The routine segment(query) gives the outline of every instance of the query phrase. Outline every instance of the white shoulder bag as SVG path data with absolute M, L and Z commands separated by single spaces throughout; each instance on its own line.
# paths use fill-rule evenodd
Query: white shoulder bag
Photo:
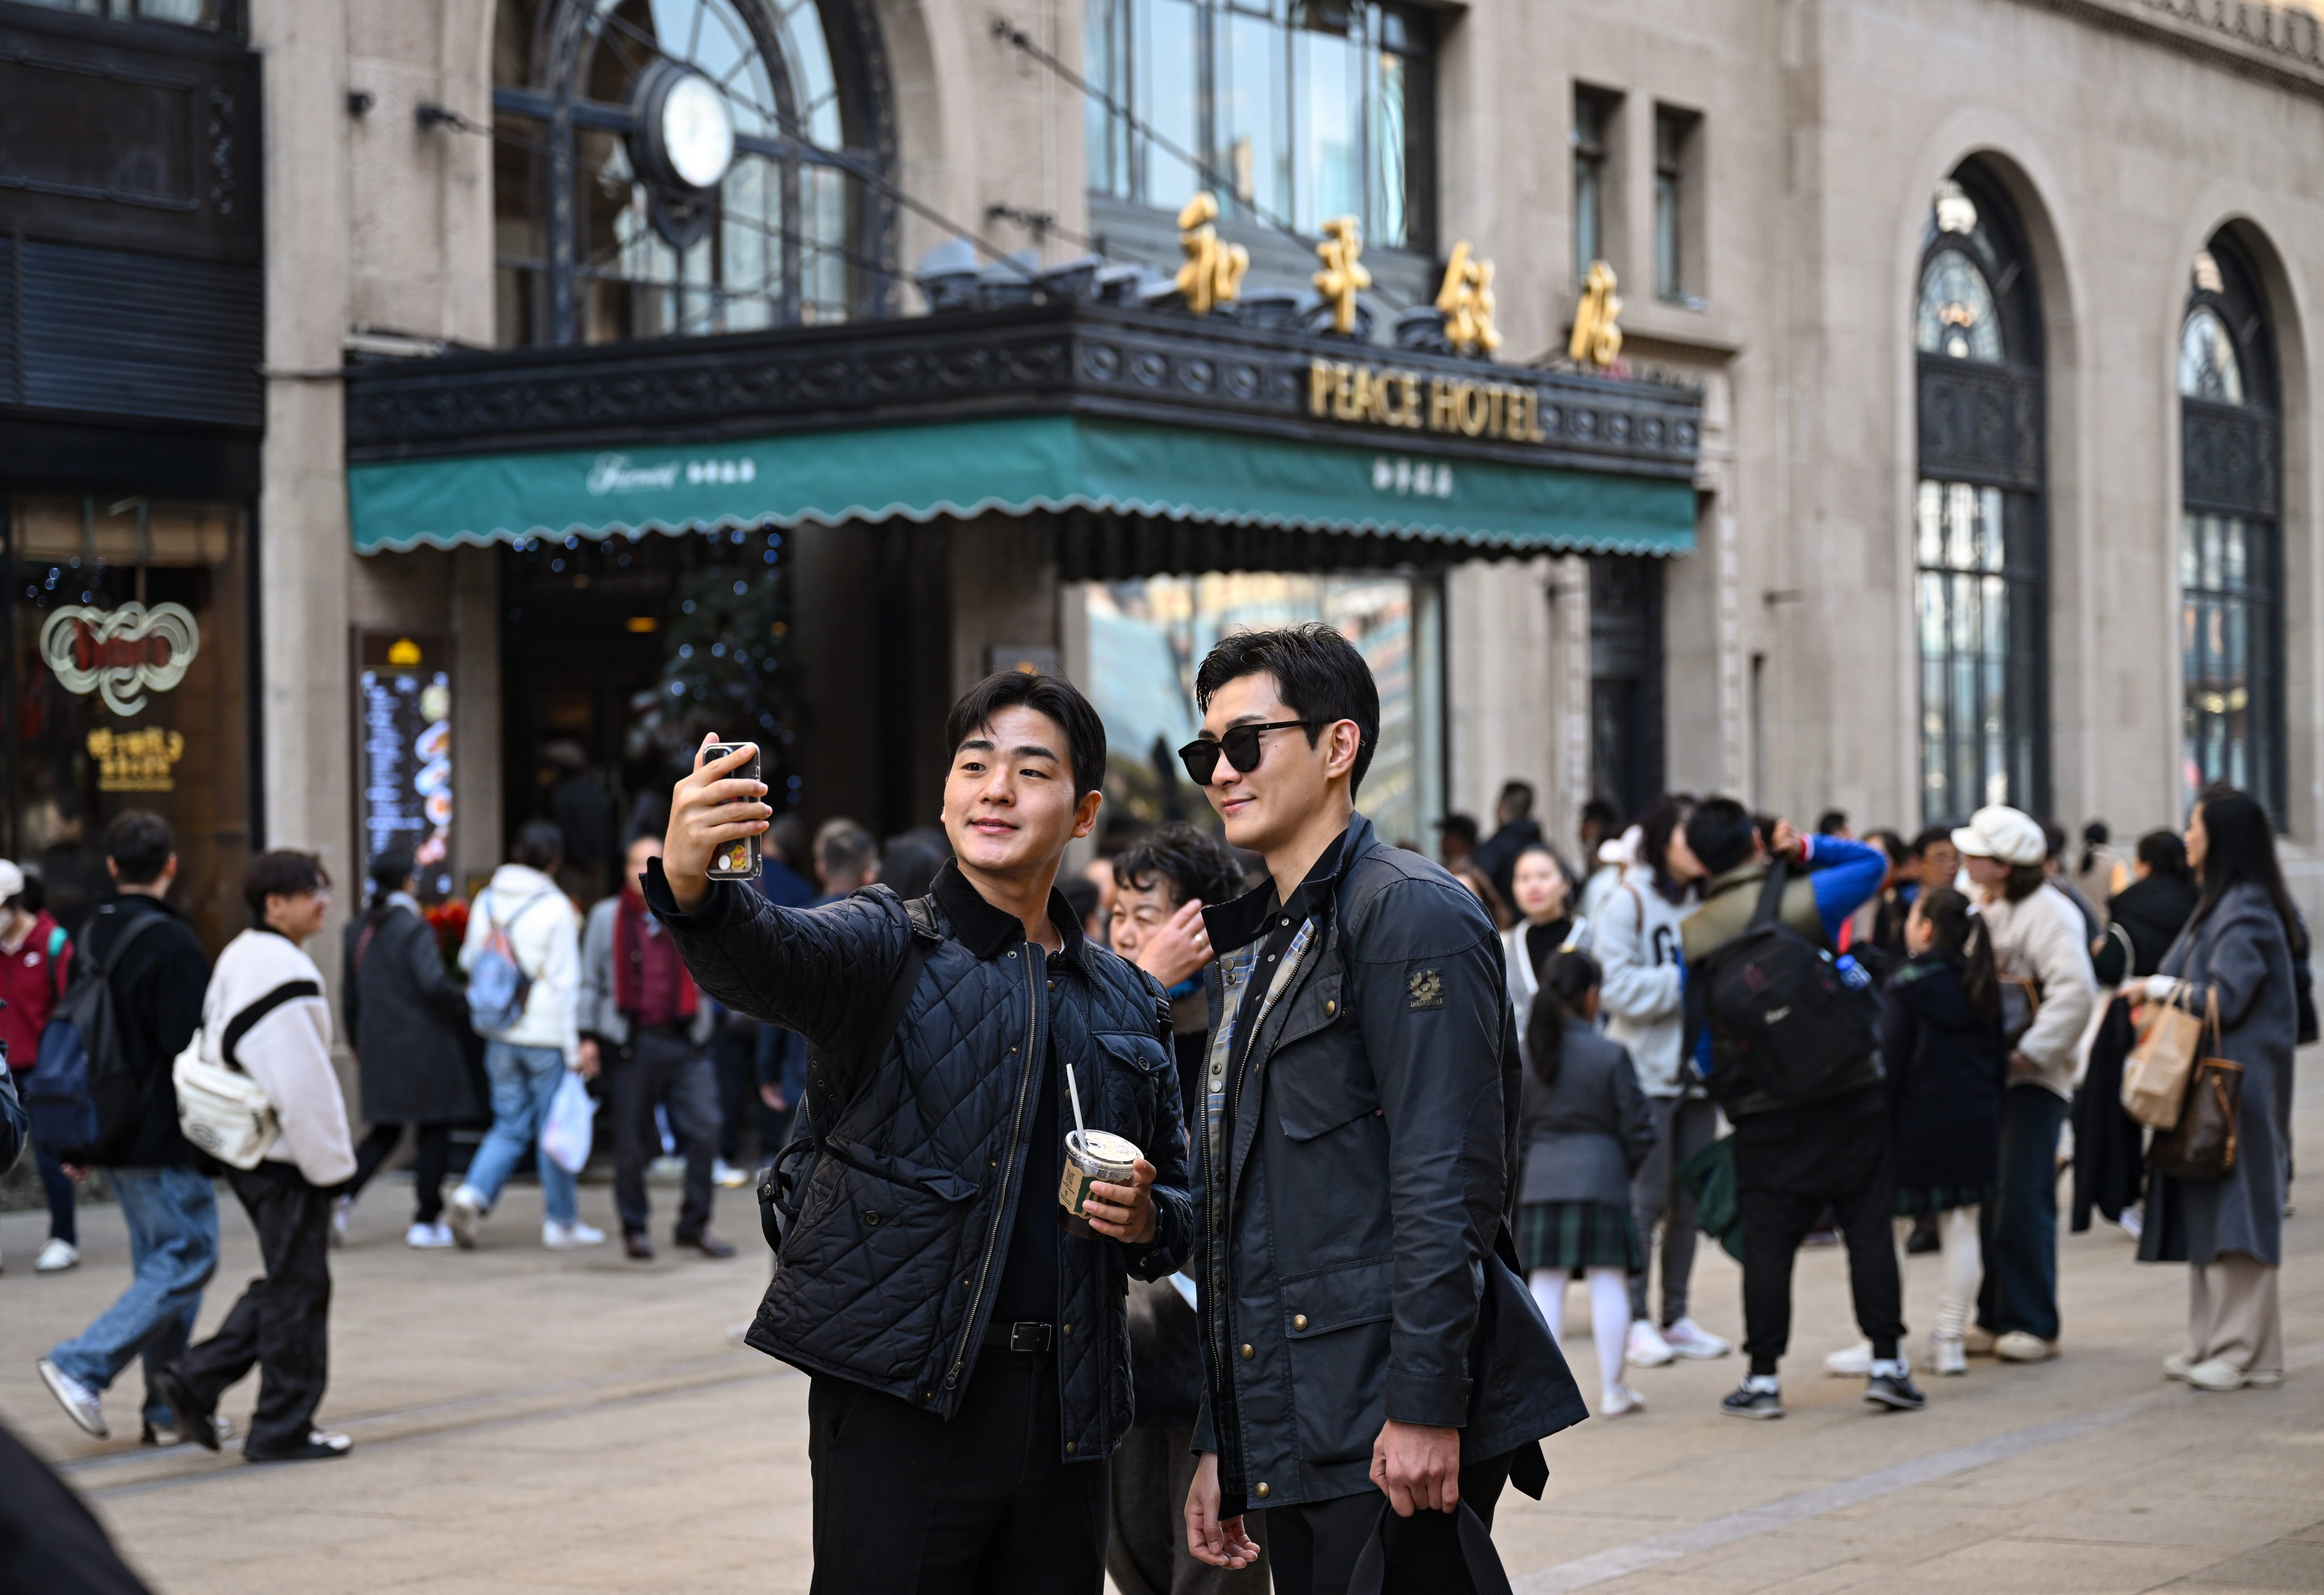
M 259 1021 L 286 1002 L 320 994 L 320 987 L 312 981 L 298 980 L 284 982 L 236 1014 L 225 1028 L 219 1063 L 209 1063 L 203 1056 L 204 1032 L 199 1029 L 171 1065 L 180 1128 L 187 1139 L 204 1152 L 235 1168 L 255 1168 L 280 1133 L 279 1116 L 263 1089 L 241 1068 L 235 1052 L 240 1040 Z

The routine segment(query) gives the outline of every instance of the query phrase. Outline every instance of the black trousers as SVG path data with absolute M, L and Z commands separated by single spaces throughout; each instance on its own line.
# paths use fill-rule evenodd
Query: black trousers
M 682 1204 L 675 1232 L 682 1240 L 700 1235 L 709 1223 L 714 1189 L 712 1176 L 719 1125 L 715 1086 L 710 1064 L 686 1039 L 658 1032 L 641 1032 L 613 1053 L 604 1070 L 606 1096 L 613 1119 L 615 1160 L 614 1201 L 625 1234 L 647 1231 L 650 1212 L 644 1176 L 660 1145 L 654 1120 L 654 1106 L 663 1105 L 685 1163 Z
M 1829 1209 L 1835 1213 L 1848 1249 L 1852 1298 L 1858 1321 L 1878 1359 L 1894 1358 L 1904 1332 L 1892 1220 L 1895 1194 L 1893 1148 L 1884 1094 L 1875 1086 L 1840 1098 L 1747 1116 L 1736 1124 L 1734 1150 L 1743 1245 L 1744 1345 L 1754 1374 L 1773 1375 L 1788 1346 L 1794 1266 L 1798 1248 Z
M 1266 1513 L 1267 1555 L 1272 1564 L 1275 1595 L 1344 1595 L 1359 1555 L 1378 1527 L 1386 1557 L 1386 1595 L 1460 1595 L 1475 1590 L 1459 1542 L 1455 1515 L 1419 1509 L 1409 1519 L 1383 1509 L 1387 1498 L 1376 1489 L 1360 1494 L 1323 1502 L 1268 1509 Z M 1475 1510 L 1489 1528 L 1510 1471 L 1511 1458 L 1506 1454 L 1463 1466 L 1459 1476 L 1460 1499 Z
M 441 1186 L 448 1166 L 451 1127 L 448 1123 L 427 1123 L 417 1126 L 414 1169 L 416 1223 L 431 1224 L 439 1220 L 443 1206 Z M 404 1126 L 398 1123 L 375 1124 L 356 1148 L 356 1172 L 342 1193 L 351 1200 L 357 1197 L 392 1155 L 401 1141 Z
M 228 1168 L 225 1174 L 257 1232 L 265 1274 L 251 1282 L 212 1338 L 191 1346 L 174 1366 L 194 1400 L 204 1411 L 214 1411 L 224 1392 L 257 1366 L 262 1380 L 247 1444 L 253 1453 L 291 1449 L 305 1444 L 327 1380 L 327 1316 L 331 1292 L 327 1248 L 333 1191 L 310 1184 L 290 1165 L 266 1161 L 252 1171 Z
M 760 1166 L 770 1160 L 776 1148 L 766 1144 L 766 1110 L 758 1094 L 756 1064 L 758 1039 L 756 1025 L 745 1028 L 724 1020 L 712 1037 L 711 1050 L 720 1120 L 718 1157 L 737 1168 L 744 1166 L 747 1126 L 756 1125 Z
M 812 1595 L 1101 1595 L 1108 1535 L 1109 1465 L 1105 1461 L 1067 1462 L 1061 1458 L 1057 1361 L 1053 1354 L 1018 1354 L 987 1349 L 978 1359 L 961 1409 L 949 1423 L 903 1401 L 832 1377 L 813 1378 L 808 1407 L 815 1554 Z

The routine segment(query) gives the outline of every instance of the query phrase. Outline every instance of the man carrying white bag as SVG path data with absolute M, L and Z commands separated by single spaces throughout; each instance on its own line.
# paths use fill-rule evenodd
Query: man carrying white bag
M 244 896 L 257 922 L 221 953 L 206 995 L 202 1028 L 172 1068 L 187 1138 L 227 1164 L 226 1176 L 256 1230 L 265 1273 L 249 1285 L 215 1335 L 154 1376 L 155 1386 L 186 1435 L 212 1451 L 219 1448 L 215 1410 L 223 1393 L 257 1365 L 262 1386 L 244 1453 L 250 1461 L 323 1460 L 347 1453 L 348 1437 L 315 1429 L 311 1422 L 327 1384 L 329 1231 L 332 1197 L 355 1168 L 346 1106 L 330 1058 L 331 1020 L 318 970 L 300 945 L 320 929 L 329 904 L 328 876 L 314 854 L 277 850 L 253 860 L 244 876 Z

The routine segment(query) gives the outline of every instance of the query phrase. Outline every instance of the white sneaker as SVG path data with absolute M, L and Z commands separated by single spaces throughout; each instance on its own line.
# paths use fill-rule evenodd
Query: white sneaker
M 78 1427 L 90 1435 L 99 1439 L 108 1438 L 109 1432 L 102 1413 L 100 1395 L 44 1358 L 38 1361 L 38 1371 L 51 1394 Z
M 729 1164 L 722 1158 L 714 1161 L 713 1176 L 715 1185 L 725 1188 L 739 1188 L 749 1183 L 750 1176 L 744 1170 Z
M 2197 1360 L 2191 1354 L 2184 1352 L 2175 1352 L 2166 1356 L 2162 1362 L 2163 1369 L 2168 1378 L 2186 1383 L 2192 1369 L 2197 1364 Z
M 570 1223 L 559 1223 L 555 1221 L 544 1221 L 542 1231 L 542 1243 L 545 1248 L 555 1250 L 573 1249 L 602 1244 L 607 1238 L 604 1232 L 576 1220 Z
M 1644 1412 L 1646 1404 L 1637 1391 L 1625 1384 L 1603 1391 L 1600 1416 L 1607 1418 L 1614 1418 Z
M 2038 1362 L 2053 1358 L 2059 1353 L 2056 1343 L 2021 1331 L 2012 1331 L 2004 1333 L 1996 1340 L 1994 1348 L 1996 1356 L 2005 1361 L 2025 1363 Z
M 1714 1360 L 1729 1354 L 1734 1348 L 1730 1341 L 1704 1329 L 1689 1317 L 1683 1318 L 1660 1331 L 1662 1337 L 1673 1353 L 1679 1357 L 1695 1360 Z
M 1630 1323 L 1626 1341 L 1626 1359 L 1629 1365 L 1643 1368 L 1665 1366 L 1674 1360 L 1674 1349 L 1649 1319 L 1636 1319 Z
M 2141 1207 L 2135 1205 L 2124 1210 L 2118 1222 L 2119 1227 L 2134 1242 L 2141 1240 L 2143 1235 L 2143 1212 Z
M 334 1199 L 331 1212 L 329 1244 L 334 1249 L 343 1247 L 346 1239 L 353 1202 L 349 1196 L 342 1195 Z
M 440 1221 L 433 1223 L 414 1222 L 407 1231 L 406 1244 L 410 1248 L 427 1249 L 451 1248 L 456 1245 L 456 1238 L 448 1226 Z
M 1932 1333 L 1931 1337 L 1928 1368 L 1939 1376 L 1959 1376 L 1967 1374 L 1967 1365 L 1965 1347 L 1961 1336 Z
M 482 1194 L 464 1183 L 456 1191 L 447 1207 L 447 1219 L 456 1244 L 460 1249 L 474 1249 L 487 1205 Z
M 1823 1359 L 1823 1365 L 1828 1374 L 1833 1377 L 1863 1378 L 1868 1377 L 1873 1359 L 1871 1345 L 1867 1341 L 1850 1348 L 1831 1353 Z
M 52 1236 L 39 1255 L 34 1266 L 37 1272 L 44 1273 L 63 1271 L 77 1266 L 80 1259 L 80 1255 L 75 1244 Z
M 2213 1359 L 2192 1365 L 2185 1374 L 2185 1381 L 2196 1389 L 2212 1393 L 2226 1393 L 2241 1389 L 2248 1380 L 2244 1369 L 2223 1359 Z

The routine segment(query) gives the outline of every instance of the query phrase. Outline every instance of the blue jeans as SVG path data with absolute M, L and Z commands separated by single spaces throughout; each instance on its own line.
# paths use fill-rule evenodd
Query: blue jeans
M 61 1166 L 45 1147 L 35 1143 L 33 1149 L 50 1216 L 50 1235 L 77 1247 L 78 1240 L 76 1215 L 77 1193 L 74 1182 L 64 1173 Z
M 60 1343 L 48 1355 L 60 1370 L 101 1392 L 134 1360 L 143 1356 L 148 1381 L 143 1412 L 149 1421 L 174 1427 L 169 1410 L 151 1388 L 152 1373 L 174 1362 L 186 1350 L 205 1287 L 216 1268 L 219 1241 L 215 1191 L 209 1178 L 190 1169 L 173 1167 L 108 1170 L 127 1228 L 134 1273 L 130 1287 L 78 1338 Z
M 494 1121 L 472 1160 L 464 1184 L 483 1197 L 487 1207 L 493 1203 L 526 1149 L 535 1147 L 545 1115 L 567 1067 L 559 1048 L 521 1046 L 491 1040 L 484 1055 Z M 543 1194 L 546 1219 L 569 1224 L 577 1217 L 576 1177 L 544 1156 L 536 1159 Z
M 2057 1295 L 2057 1146 L 2069 1107 L 2064 1100 L 2040 1085 L 2016 1085 L 2004 1091 L 1998 1183 L 1995 1199 L 1984 1205 L 1979 1217 L 1985 1270 L 1977 1314 L 1979 1325 L 1996 1335 L 2021 1330 L 2045 1341 L 2056 1341 L 2061 1331 Z

